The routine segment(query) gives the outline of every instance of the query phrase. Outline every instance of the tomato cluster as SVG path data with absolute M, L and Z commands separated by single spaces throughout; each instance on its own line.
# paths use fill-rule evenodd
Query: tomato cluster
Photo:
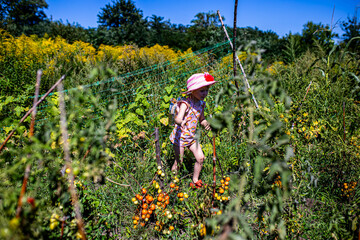
M 222 214 L 221 206 L 225 203 L 230 200 L 229 191 L 229 186 L 230 176 L 223 176 L 215 187 L 215 191 L 211 191 L 211 186 L 206 185 L 203 191 L 200 189 L 193 189 L 190 195 L 196 194 L 194 195 L 204 194 L 208 196 L 202 201 L 192 198 L 188 201 L 189 194 L 181 190 L 180 183 L 180 179 L 174 174 L 167 174 L 159 165 L 155 172 L 154 177 L 147 187 L 142 187 L 140 191 L 132 198 L 132 201 L 136 206 L 133 218 L 133 228 L 145 227 L 152 228 L 156 231 L 165 235 L 171 234 L 172 231 L 178 227 L 183 226 L 185 217 L 189 213 L 188 204 L 193 207 L 193 204 L 200 204 L 200 208 L 204 210 L 205 218 L 215 214 Z M 206 228 L 202 218 L 200 221 L 193 225 L 193 230 L 202 236 L 206 235 Z M 166 178 L 171 175 L 173 177 Z
M 356 181 L 352 181 L 348 183 L 343 183 L 343 186 L 341 190 L 342 192 L 341 196 L 344 197 L 351 197 L 353 195 L 355 188 L 357 184 L 357 182 Z
M 181 192 L 178 184 L 180 180 L 177 176 L 174 176 L 172 180 L 169 184 L 164 183 L 161 179 L 165 178 L 165 173 L 163 171 L 160 166 L 159 166 L 156 172 L 155 177 L 161 178 L 160 180 L 156 181 L 154 177 L 148 189 L 142 188 L 140 193 L 136 194 L 132 199 L 132 202 L 137 206 L 133 220 L 134 229 L 136 229 L 140 226 L 143 227 L 147 224 L 155 225 L 154 228 L 157 231 L 162 231 L 163 234 L 169 234 L 175 228 L 170 222 L 167 224 L 164 223 L 164 219 L 171 220 L 175 214 L 179 214 L 175 209 L 167 207 L 169 206 L 171 200 L 177 200 L 181 202 L 190 196 L 185 192 Z M 169 227 L 165 227 L 166 224 Z
M 216 191 L 214 195 L 214 199 L 215 199 L 221 202 L 230 200 L 229 191 L 229 187 L 230 177 L 228 176 L 223 176 L 223 177 L 220 181 L 220 185 L 216 187 Z

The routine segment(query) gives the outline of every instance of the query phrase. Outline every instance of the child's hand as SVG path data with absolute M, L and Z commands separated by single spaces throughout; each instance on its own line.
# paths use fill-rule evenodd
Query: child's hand
M 211 130 L 210 124 L 205 120 L 204 119 L 201 123 L 201 124 L 205 129 L 206 130 L 208 131 Z
M 186 130 L 186 123 L 189 122 L 185 119 L 182 121 L 180 127 L 181 125 L 181 130 L 184 131 Z

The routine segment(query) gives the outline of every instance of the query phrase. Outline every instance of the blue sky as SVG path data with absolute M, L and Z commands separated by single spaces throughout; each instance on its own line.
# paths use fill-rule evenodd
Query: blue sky
M 331 24 L 333 10 L 335 5 L 333 26 L 335 24 L 335 32 L 342 34 L 339 22 L 347 20 L 347 17 L 353 17 L 355 13 L 355 8 L 360 6 L 360 0 L 274 0 L 270 1 L 262 0 L 252 0 L 248 1 L 238 0 L 237 27 L 257 27 L 261 30 L 265 31 L 270 30 L 276 33 L 281 37 L 289 33 L 301 33 L 304 24 L 312 20 L 314 23 Z M 225 24 L 233 27 L 234 11 L 234 0 L 146 0 L 134 0 L 135 6 L 139 9 L 143 11 L 144 18 L 154 15 L 164 17 L 164 19 L 176 24 L 190 25 L 196 14 L 200 12 L 220 11 L 221 15 L 225 17 Z M 97 15 L 105 5 L 112 2 L 111 0 L 46 0 L 49 6 L 45 13 L 54 20 L 68 21 L 71 23 L 77 23 L 86 28 L 97 26 Z

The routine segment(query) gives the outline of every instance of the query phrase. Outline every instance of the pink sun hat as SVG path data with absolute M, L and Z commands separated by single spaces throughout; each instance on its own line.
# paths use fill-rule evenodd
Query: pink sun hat
M 195 90 L 199 89 L 203 87 L 212 85 L 216 83 L 218 81 L 214 81 L 214 77 L 208 73 L 206 71 L 205 73 L 201 73 L 193 74 L 187 81 L 187 91 L 182 93 L 183 94 L 187 94 Z

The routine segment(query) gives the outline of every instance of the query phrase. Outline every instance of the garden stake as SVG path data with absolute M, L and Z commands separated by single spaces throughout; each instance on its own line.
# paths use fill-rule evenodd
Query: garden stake
M 223 177 L 224 175 L 221 164 L 220 160 L 216 158 L 216 160 L 220 168 L 220 170 Z M 206 135 L 208 138 L 211 143 L 212 141 L 212 139 L 208 136 L 207 132 Z M 214 146 L 214 150 L 215 148 L 215 143 L 213 144 Z
M 343 135 L 344 133 L 343 139 L 345 143 L 346 137 L 345 122 L 345 102 L 343 102 Z
M 237 10 L 238 0 L 235 0 L 234 13 L 234 17 L 233 34 L 233 67 L 233 74 L 235 78 L 237 75 L 236 58 L 236 34 L 237 28 L 236 30 L 237 14 Z M 239 87 L 237 81 L 235 81 L 236 88 L 239 89 Z
M 29 137 L 30 139 L 33 135 L 34 131 L 35 120 L 36 116 L 36 104 L 38 100 L 39 91 L 41 79 L 42 71 L 40 70 L 37 71 L 37 76 L 35 88 L 35 95 L 34 99 L 33 104 L 34 111 L 32 112 L 32 116 L 30 128 Z M 25 170 L 25 172 L 22 186 L 18 201 L 18 205 L 16 211 L 16 218 L 19 218 L 20 216 L 21 211 L 22 207 L 22 198 L 26 191 L 27 182 L 29 177 L 31 168 L 31 164 L 27 164 Z
M 61 227 L 61 232 L 60 239 L 62 239 L 64 231 L 65 221 L 65 220 L 63 217 L 61 221 L 62 222 Z
M 310 85 L 309 83 L 305 96 L 304 94 L 304 97 L 299 107 L 298 111 L 300 111 L 303 103 L 304 102 L 309 91 L 312 83 L 312 81 L 310 81 Z
M 62 135 L 63 141 L 63 145 L 64 157 L 66 169 L 69 168 L 71 173 L 68 173 L 68 179 L 70 183 L 69 187 L 69 191 L 71 196 L 72 204 L 74 207 L 75 215 L 77 222 L 78 229 L 82 240 L 87 240 L 84 229 L 84 225 L 81 214 L 78 198 L 74 184 L 74 177 L 73 170 L 71 165 L 70 152 L 70 148 L 68 140 L 68 136 L 66 116 L 64 97 L 63 90 L 63 85 L 60 83 L 57 87 L 59 95 L 59 99 L 60 121 L 60 128 Z
M 155 128 L 154 135 L 155 133 L 155 139 L 156 155 L 157 165 L 162 167 L 162 164 L 160 154 L 160 150 L 159 133 L 159 128 Z M 161 179 L 159 179 L 161 189 L 164 189 L 164 185 Z
M 20 216 L 22 205 L 22 200 L 24 193 L 25 195 L 27 183 L 30 173 L 30 169 L 31 165 L 29 164 L 26 166 L 25 173 L 21 190 L 20 195 L 18 201 L 18 205 L 16 211 L 16 218 L 19 218 Z
M 159 135 L 159 129 L 157 128 L 156 127 L 154 132 L 155 136 L 155 140 L 156 154 L 157 165 L 162 167 L 162 164 L 160 156 L 160 150 Z
M 248 89 L 249 90 L 251 89 L 250 86 L 249 82 L 248 82 L 246 74 L 240 61 L 236 53 L 235 52 L 236 60 L 240 67 L 242 73 L 244 77 L 245 82 Z M 231 47 L 231 49 L 235 50 L 234 49 L 234 47 L 230 39 L 224 24 L 221 16 L 219 10 L 217 12 L 222 25 L 223 29 Z M 258 104 L 253 93 L 251 91 L 252 98 L 255 104 L 256 108 L 259 108 Z
M 23 117 L 15 128 L 10 133 L 0 147 L 0 154 L 1 152 L 8 141 L 14 133 L 16 130 L 20 125 L 30 114 L 34 109 L 36 107 L 52 92 L 55 88 L 65 77 L 65 75 L 63 75 L 48 91 L 45 95 L 43 95 L 41 99 L 36 103 L 36 105 L 31 108 Z
M 37 77 L 35 89 L 35 94 L 34 98 L 33 107 L 34 109 L 32 113 L 32 117 L 31 121 L 30 128 L 29 136 L 32 137 L 34 132 L 35 121 L 37 110 L 36 104 L 38 100 L 39 91 L 40 87 L 41 78 L 42 74 L 42 70 L 38 70 L 37 73 Z
M 213 192 L 212 207 L 214 202 L 215 197 L 216 183 L 216 157 L 215 140 L 215 136 L 213 136 Z

